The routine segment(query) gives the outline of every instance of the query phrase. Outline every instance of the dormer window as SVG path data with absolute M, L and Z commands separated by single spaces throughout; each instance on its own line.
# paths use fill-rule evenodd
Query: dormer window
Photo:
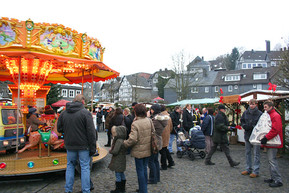
M 257 74 L 254 74 L 253 76 L 253 80 L 258 80 L 267 79 L 267 74 L 265 73 L 261 74 L 261 73 Z
M 237 74 L 233 75 L 232 74 L 230 75 L 231 74 L 225 76 L 225 81 L 240 81 L 240 75 L 235 75 Z

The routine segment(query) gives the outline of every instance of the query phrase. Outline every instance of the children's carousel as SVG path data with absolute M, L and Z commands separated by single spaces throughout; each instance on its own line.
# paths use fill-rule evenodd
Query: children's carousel
M 103 63 L 103 57 L 104 49 L 98 40 L 90 37 L 85 33 L 79 33 L 76 31 L 58 24 L 39 23 L 35 23 L 31 20 L 23 21 L 1 17 L 0 20 L 0 81 L 9 81 L 15 84 L 8 85 L 12 95 L 12 104 L 0 103 L 1 112 L 0 131 L 0 176 L 8 176 L 25 175 L 58 171 L 66 169 L 66 155 L 65 151 L 51 151 L 63 147 L 63 140 L 57 131 L 56 126 L 57 118 L 53 115 L 43 115 L 41 118 L 46 124 L 45 128 L 35 132 L 30 132 L 29 137 L 25 136 L 27 132 L 26 124 L 26 115 L 28 112 L 28 105 L 33 106 L 42 107 L 46 106 L 46 96 L 51 88 L 44 85 L 50 83 L 81 83 L 99 81 L 103 81 L 117 77 L 120 74 L 107 66 Z M 104 148 L 98 147 L 98 156 L 93 157 L 93 162 L 100 160 L 106 156 L 107 152 Z M 13 121 L 4 121 L 6 114 Z

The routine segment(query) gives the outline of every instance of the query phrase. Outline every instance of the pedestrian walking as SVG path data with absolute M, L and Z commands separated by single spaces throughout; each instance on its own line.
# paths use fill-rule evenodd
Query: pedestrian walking
M 213 132 L 213 145 L 205 160 L 205 164 L 208 165 L 215 165 L 215 163 L 211 162 L 211 158 L 213 154 L 214 154 L 216 150 L 219 144 L 222 150 L 225 154 L 231 167 L 237 166 L 241 163 L 240 162 L 236 162 L 232 159 L 230 154 L 230 150 L 228 146 L 228 140 L 227 133 L 230 128 L 228 119 L 226 115 L 225 116 L 226 108 L 224 105 L 219 105 L 218 110 L 219 110 L 217 116 L 216 114 L 215 123 L 215 128 Z
M 147 178 L 148 180 L 147 172 L 148 160 L 151 155 L 151 142 L 152 132 L 155 132 L 155 130 L 151 120 L 150 119 L 146 117 L 146 107 L 142 104 L 137 104 L 134 109 L 135 115 L 135 119 L 132 124 L 131 131 L 128 139 L 124 141 L 125 148 L 126 147 L 131 147 L 131 156 L 135 158 L 135 162 L 136 170 L 138 178 L 138 181 L 139 189 L 136 191 L 142 193 L 147 193 Z
M 264 109 L 270 116 L 272 124 L 272 127 L 268 134 L 266 134 L 264 138 L 261 139 L 261 144 L 265 147 L 267 148 L 267 155 L 269 163 L 269 168 L 271 176 L 271 178 L 269 179 L 265 179 L 264 181 L 269 184 L 270 187 L 279 187 L 283 185 L 280 172 L 279 173 L 279 168 L 278 163 L 276 157 L 278 149 L 283 147 L 283 138 L 282 125 L 282 121 L 281 117 L 275 110 L 273 101 L 265 101 L 264 104 Z M 281 141 L 281 145 L 276 147 L 268 145 L 266 145 L 268 140 L 270 140 L 277 136 L 278 134 L 279 136 Z
M 90 112 L 84 108 L 85 100 L 84 95 L 78 94 L 72 102 L 66 104 L 66 110 L 61 113 L 58 120 L 57 125 L 57 129 L 59 133 L 64 133 L 64 141 L 67 152 L 67 160 L 66 177 L 65 192 L 72 192 L 73 190 L 75 167 L 78 159 L 79 159 L 81 170 L 81 182 L 82 192 L 86 193 L 90 191 L 90 162 L 91 156 L 95 154 L 96 150 L 96 134 L 92 116 Z
M 111 171 L 115 171 L 116 180 L 115 185 L 116 186 L 115 190 L 111 191 L 111 193 L 116 193 L 125 192 L 125 188 L 126 180 L 124 172 L 126 169 L 126 149 L 123 143 L 126 138 L 127 132 L 126 127 L 121 125 L 122 126 L 113 126 L 111 130 L 112 135 L 113 139 L 112 146 L 109 152 L 112 156 L 111 161 L 108 167 Z
M 246 170 L 240 173 L 243 175 L 250 175 L 251 178 L 255 178 L 259 176 L 260 160 L 260 145 L 254 145 L 250 143 L 249 139 L 252 133 L 253 129 L 256 125 L 262 113 L 258 108 L 257 105 L 257 100 L 252 98 L 249 102 L 249 106 L 246 111 L 242 114 L 241 121 L 241 125 L 245 131 L 244 135 L 245 143 L 245 148 L 246 166 Z M 252 150 L 253 152 L 253 166 L 252 163 Z
M 212 139 L 214 128 L 215 119 L 213 115 L 214 111 L 212 108 L 208 108 L 207 112 L 209 113 L 205 116 L 205 117 L 202 124 L 201 125 L 201 129 L 203 132 L 205 136 L 205 140 L 206 144 L 205 153 L 208 154 L 210 152 L 211 148 L 213 145 L 213 141 Z

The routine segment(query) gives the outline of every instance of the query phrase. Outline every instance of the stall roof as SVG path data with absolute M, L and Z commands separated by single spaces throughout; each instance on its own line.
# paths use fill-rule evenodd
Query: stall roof
M 257 101 L 262 101 L 270 99 L 277 99 L 281 97 L 282 98 L 289 98 L 289 91 L 285 91 L 279 90 L 280 91 L 263 90 L 253 90 L 240 94 L 241 98 L 242 96 L 241 102 L 248 102 L 249 100 L 254 98 L 254 94 Z
M 178 105 L 182 106 L 188 104 L 208 104 L 215 103 L 219 101 L 219 98 L 204 98 L 202 99 L 196 99 L 184 100 L 169 104 L 166 106 L 174 106 Z

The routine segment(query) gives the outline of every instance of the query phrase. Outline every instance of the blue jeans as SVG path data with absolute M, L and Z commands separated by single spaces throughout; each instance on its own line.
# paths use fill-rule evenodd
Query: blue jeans
M 177 140 L 177 135 L 175 134 L 170 134 L 170 137 L 168 149 L 170 153 L 174 151 L 173 150 L 172 146 L 175 139 L 176 138 Z M 182 151 L 181 147 L 178 147 L 176 142 L 177 151 Z
M 149 158 L 149 160 L 148 165 L 150 170 L 149 173 L 149 180 L 151 183 L 155 183 L 160 182 L 160 165 L 158 159 L 158 153 L 156 154 L 152 154 Z
M 259 175 L 260 161 L 260 145 L 252 145 L 249 141 L 245 140 L 245 146 L 246 164 L 246 171 L 250 172 L 248 173 L 253 173 Z M 253 151 L 253 157 L 254 155 L 253 163 L 253 167 L 252 164 L 252 149 Z
M 276 157 L 278 149 L 276 148 L 267 148 L 267 155 L 269 163 L 269 167 L 271 176 L 271 180 L 272 179 L 276 182 L 282 182 L 281 176 L 279 170 L 278 163 Z
M 65 192 L 72 192 L 73 188 L 74 181 L 75 167 L 77 163 L 77 159 L 79 159 L 80 164 L 81 168 L 81 178 L 82 192 L 85 193 L 89 193 L 90 191 L 90 161 L 89 150 L 67 150 L 67 160 L 66 177 Z
M 147 157 L 145 158 L 139 158 L 141 159 L 135 158 L 135 162 L 136 170 L 138 178 L 139 192 L 142 193 L 147 193 L 147 172 L 148 160 L 149 158 Z
M 116 180 L 116 182 L 121 182 L 122 180 L 126 180 L 124 172 L 115 172 Z

